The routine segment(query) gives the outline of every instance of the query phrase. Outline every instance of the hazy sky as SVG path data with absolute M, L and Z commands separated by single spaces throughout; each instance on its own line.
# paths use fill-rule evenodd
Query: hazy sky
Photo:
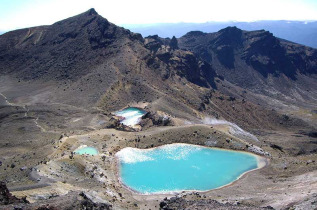
M 95 8 L 98 13 L 112 22 L 119 25 L 126 24 L 174 23 L 177 22 L 192 22 L 225 21 L 231 20 L 240 21 L 271 20 L 317 20 L 317 0 L 154 0 L 88 0 L 84 1 L 80 0 L 0 0 L 0 31 L 5 31 L 39 25 L 47 25 L 66 18 L 83 12 L 91 8 Z

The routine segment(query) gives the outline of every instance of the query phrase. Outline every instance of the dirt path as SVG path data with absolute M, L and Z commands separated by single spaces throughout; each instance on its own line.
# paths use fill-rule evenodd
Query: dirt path
M 9 187 L 9 189 L 11 192 L 20 191 L 24 191 L 34 189 L 41 188 L 49 186 L 53 183 L 55 183 L 55 181 L 46 177 L 39 175 L 36 170 L 32 170 L 29 175 L 29 177 L 32 181 L 36 181 L 38 183 L 32 184 L 24 185 L 13 187 Z
M 6 96 L 2 93 L 0 93 L 0 96 L 2 96 L 6 104 L 6 105 L 15 106 L 19 106 L 15 104 L 9 102 Z

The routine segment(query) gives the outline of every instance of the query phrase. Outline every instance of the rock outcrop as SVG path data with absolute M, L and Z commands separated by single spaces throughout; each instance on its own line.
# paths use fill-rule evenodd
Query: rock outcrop
M 9 191 L 5 183 L 4 182 L 0 182 L 0 205 L 18 204 L 21 203 L 28 203 L 28 202 L 25 197 L 21 199 L 18 198 L 12 195 Z
M 191 82 L 204 87 L 215 87 L 214 82 L 215 72 L 208 63 L 201 60 L 196 57 L 192 52 L 185 50 L 180 50 L 178 46 L 178 41 L 174 36 L 171 40 L 169 39 L 163 39 L 157 36 L 150 36 L 145 38 L 145 45 L 160 61 L 164 62 L 167 66 L 168 71 L 162 74 L 163 80 L 173 76 L 175 74 L 186 79 Z M 149 64 L 158 67 L 158 62 L 153 56 L 149 58 Z
M 169 126 L 173 125 L 171 118 L 166 115 L 161 115 L 156 112 L 150 111 L 143 116 L 141 121 L 140 124 L 142 127 L 159 126 Z

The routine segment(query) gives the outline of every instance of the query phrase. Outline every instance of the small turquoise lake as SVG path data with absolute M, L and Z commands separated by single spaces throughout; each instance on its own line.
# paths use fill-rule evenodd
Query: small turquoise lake
M 98 150 L 96 148 L 92 147 L 91 147 L 84 146 L 80 147 L 73 152 L 80 155 L 86 154 L 91 155 L 96 155 L 98 154 Z
M 125 148 L 119 151 L 116 155 L 119 161 L 119 171 L 121 182 L 128 187 L 133 190 L 143 194 L 160 193 L 169 193 L 189 190 L 196 191 L 205 191 L 218 188 L 231 183 L 239 178 L 245 172 L 262 167 L 259 159 L 260 157 L 250 153 L 210 148 L 187 144 L 172 144 L 150 149 Z
M 115 112 L 115 115 L 121 117 L 122 119 L 120 122 L 125 125 L 130 126 L 132 126 L 137 124 L 140 122 L 141 118 L 145 113 L 146 115 L 146 111 L 143 110 L 135 107 L 130 107 L 128 108 L 127 108 L 117 112 Z

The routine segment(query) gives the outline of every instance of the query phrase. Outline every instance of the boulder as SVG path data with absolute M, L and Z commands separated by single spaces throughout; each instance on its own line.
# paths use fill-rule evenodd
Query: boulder
M 150 111 L 148 113 L 143 116 L 141 121 L 140 124 L 143 128 L 143 126 L 148 126 L 152 124 L 152 125 L 159 126 L 167 126 L 172 125 L 172 122 L 170 118 L 166 115 L 161 115 L 156 112 Z
M 116 128 L 120 126 L 120 120 L 113 117 L 105 124 L 106 129 L 107 128 Z

